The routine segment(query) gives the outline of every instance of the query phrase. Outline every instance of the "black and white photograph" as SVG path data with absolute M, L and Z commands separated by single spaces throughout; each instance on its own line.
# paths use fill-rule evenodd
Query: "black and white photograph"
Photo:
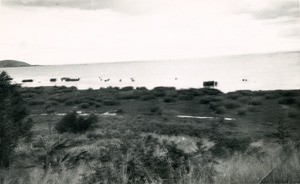
M 300 184 L 300 0 L 0 0 L 0 184 L 267 184 Z

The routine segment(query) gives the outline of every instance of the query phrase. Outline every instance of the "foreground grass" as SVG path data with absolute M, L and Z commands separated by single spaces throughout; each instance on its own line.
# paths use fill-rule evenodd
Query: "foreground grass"
M 126 88 L 122 89 L 112 88 L 80 91 L 73 88 L 56 87 L 52 88 L 26 88 L 20 89 L 22 94 L 25 98 L 31 111 L 31 117 L 35 124 L 32 130 L 32 137 L 21 141 L 15 151 L 13 162 L 9 169 L 1 170 L 2 183 L 189 183 L 291 183 L 300 182 L 300 171 L 298 146 L 291 149 L 299 138 L 299 103 L 300 91 L 269 91 L 263 92 L 241 91 L 225 94 L 213 89 L 199 89 L 177 90 L 173 88 L 157 88 L 153 90 Z M 66 113 L 74 110 L 97 114 L 98 122 L 89 130 L 81 134 L 66 133 L 60 134 L 54 129 L 55 125 L 62 117 L 55 113 Z M 289 133 L 288 142 L 284 147 L 278 143 L 278 122 L 282 116 L 284 119 L 285 125 Z M 207 119 L 179 119 L 177 115 L 209 116 L 215 118 Z M 112 110 L 116 110 L 117 116 L 105 116 L 100 114 Z M 234 121 L 226 121 L 223 117 L 231 117 Z

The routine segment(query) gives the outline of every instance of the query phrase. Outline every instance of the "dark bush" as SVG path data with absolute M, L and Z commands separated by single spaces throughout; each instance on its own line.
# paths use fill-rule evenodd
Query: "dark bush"
M 153 90 L 164 91 L 169 91 L 176 90 L 176 88 L 174 87 L 169 87 L 159 86 L 154 88 L 153 89 Z
M 231 156 L 234 152 L 242 152 L 240 153 L 246 152 L 251 142 L 252 141 L 248 138 L 241 138 L 219 137 L 219 136 L 214 138 L 216 143 L 216 144 L 211 150 L 214 156 L 224 158 Z
M 262 105 L 263 101 L 262 103 L 262 99 L 256 98 L 252 99 L 251 99 L 249 103 L 250 105 L 259 106 L 257 105 Z
M 55 111 L 55 109 L 53 108 L 47 108 L 46 111 L 47 114 L 53 114 Z
M 82 103 L 81 105 L 80 103 L 80 108 L 83 109 L 85 109 L 89 107 L 89 104 L 87 103 Z
M 30 93 L 29 93 L 22 94 L 22 97 L 25 98 L 30 98 L 34 97 L 34 94 Z
M 225 102 L 225 105 L 226 109 L 235 109 L 241 106 L 236 102 L 232 101 L 230 102 Z
M 91 106 L 95 105 L 95 102 L 93 101 L 88 101 L 89 106 Z
M 59 102 L 60 103 L 64 103 L 67 99 L 68 98 L 58 97 L 56 98 L 55 98 L 52 100 Z
M 251 107 L 249 107 L 248 110 L 250 112 L 258 112 L 259 111 L 257 107 L 253 106 Z
M 100 108 L 101 106 L 101 104 L 100 103 L 96 103 L 95 106 L 96 108 Z
M 271 92 L 266 94 L 265 95 L 265 99 L 276 99 L 280 97 L 280 94 L 277 92 Z
M 80 116 L 75 112 L 71 112 L 66 115 L 56 124 L 55 129 L 60 133 L 66 132 L 77 133 L 83 133 L 92 127 L 92 125 L 96 123 L 98 119 L 97 116 L 96 116 L 92 114 L 90 115 L 86 118 Z
M 28 105 L 32 106 L 41 105 L 45 104 L 45 101 L 39 100 L 31 100 L 33 101 L 30 101 L 29 100 Z
M 61 91 L 67 93 L 73 92 L 78 90 L 77 89 L 75 86 L 71 86 L 71 87 L 66 88 Z
M 55 101 L 50 101 L 49 104 L 53 105 L 51 106 L 55 106 L 59 105 L 59 103 Z
M 291 109 L 290 111 L 289 109 L 288 116 L 290 118 L 297 118 L 299 116 L 300 112 L 300 111 L 295 109 Z
M 279 100 L 279 104 L 289 105 L 297 103 L 296 102 L 296 98 L 292 97 L 283 97 L 285 98 L 280 98 Z
M 148 101 L 156 98 L 155 97 L 155 96 L 151 94 L 145 94 L 147 95 L 143 95 L 139 98 L 144 101 Z
M 226 110 L 224 106 L 220 106 L 216 108 L 215 113 L 218 114 L 224 114 Z
M 175 102 L 176 102 L 176 98 L 170 97 L 164 97 L 164 102 L 168 103 Z
M 209 108 L 213 110 L 217 110 L 217 108 L 221 106 L 221 103 L 217 102 L 209 102 Z
M 80 99 L 77 98 L 73 100 L 74 104 L 80 104 L 84 101 L 81 99 Z
M 129 99 L 136 99 L 140 98 L 141 95 L 140 94 L 138 91 L 124 91 L 126 92 L 121 92 L 119 93 L 117 98 L 120 99 L 124 100 Z
M 123 109 L 117 109 L 116 112 L 117 114 L 121 114 L 125 112 L 124 111 Z
M 166 95 L 166 96 L 171 97 L 172 97 L 176 98 L 178 95 L 178 94 L 176 90 L 172 91 L 168 91 Z
M 183 93 L 181 93 L 178 95 L 178 99 L 184 101 L 188 101 L 193 99 L 195 97 L 191 94 Z
M 229 93 L 225 96 L 229 99 L 235 100 L 241 97 L 242 95 L 235 92 L 231 92 L 233 93 Z
M 160 107 L 158 106 L 154 106 L 150 108 L 150 111 L 151 113 L 161 115 L 162 113 L 162 111 Z
M 128 86 L 121 88 L 121 91 L 130 91 L 134 89 L 132 86 Z
M 65 104 L 66 106 L 70 106 L 74 104 L 73 100 L 69 100 L 71 99 L 67 100 L 66 99 Z
M 220 90 L 211 88 L 200 88 L 202 89 L 198 89 L 198 93 L 200 93 L 204 95 L 219 95 L 223 94 Z
M 296 99 L 296 102 L 295 102 L 298 107 L 300 107 L 300 98 Z
M 281 91 L 282 96 L 289 97 L 293 97 L 300 96 L 300 92 L 297 90 L 292 90 L 288 91 Z
M 135 89 L 140 90 L 146 91 L 149 90 L 145 87 L 138 87 Z
M 164 97 L 166 95 L 166 91 L 160 90 L 153 90 L 151 91 L 154 96 L 157 97 Z
M 110 100 L 106 99 L 108 100 L 103 100 L 103 105 L 108 106 L 115 106 L 120 104 L 120 102 L 112 99 Z
M 237 114 L 241 116 L 246 115 L 246 110 L 244 109 L 239 109 L 237 112 Z

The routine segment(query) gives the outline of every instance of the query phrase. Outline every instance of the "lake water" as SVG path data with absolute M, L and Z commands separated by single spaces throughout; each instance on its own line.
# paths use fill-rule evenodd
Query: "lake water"
M 203 87 L 203 81 L 214 80 L 219 82 L 217 88 L 224 92 L 247 89 L 252 90 L 296 89 L 300 89 L 300 52 L 290 52 L 292 53 L 268 54 L 209 58 L 190 60 L 162 61 L 131 62 L 119 63 L 86 64 L 80 65 L 41 66 L 28 67 L 6 68 L 0 69 L 8 72 L 10 76 L 14 78 L 13 82 L 20 83 L 24 79 L 34 79 L 33 83 L 23 83 L 22 86 L 52 86 L 56 85 L 75 86 L 80 89 L 92 88 L 97 89 L 101 87 L 116 86 L 118 87 L 131 86 L 137 87 L 144 86 L 150 89 L 157 86 L 173 86 L 177 88 L 199 88 Z M 80 78 L 79 82 L 63 82 L 59 79 L 63 77 Z M 49 78 L 57 78 L 57 82 L 50 82 Z M 111 79 L 105 83 L 106 79 Z M 242 81 L 242 79 L 247 79 L 247 81 Z M 132 82 L 131 78 L 135 79 Z

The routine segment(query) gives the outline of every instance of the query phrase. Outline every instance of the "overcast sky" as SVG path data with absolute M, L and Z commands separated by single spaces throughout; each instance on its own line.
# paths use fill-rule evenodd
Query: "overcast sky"
M 137 60 L 168 59 L 197 58 L 201 57 L 238 54 L 259 53 L 300 50 L 300 29 L 299 0 L 1 0 L 0 17 L 0 59 L 14 59 L 28 62 L 32 64 L 53 64 L 86 63 Z

